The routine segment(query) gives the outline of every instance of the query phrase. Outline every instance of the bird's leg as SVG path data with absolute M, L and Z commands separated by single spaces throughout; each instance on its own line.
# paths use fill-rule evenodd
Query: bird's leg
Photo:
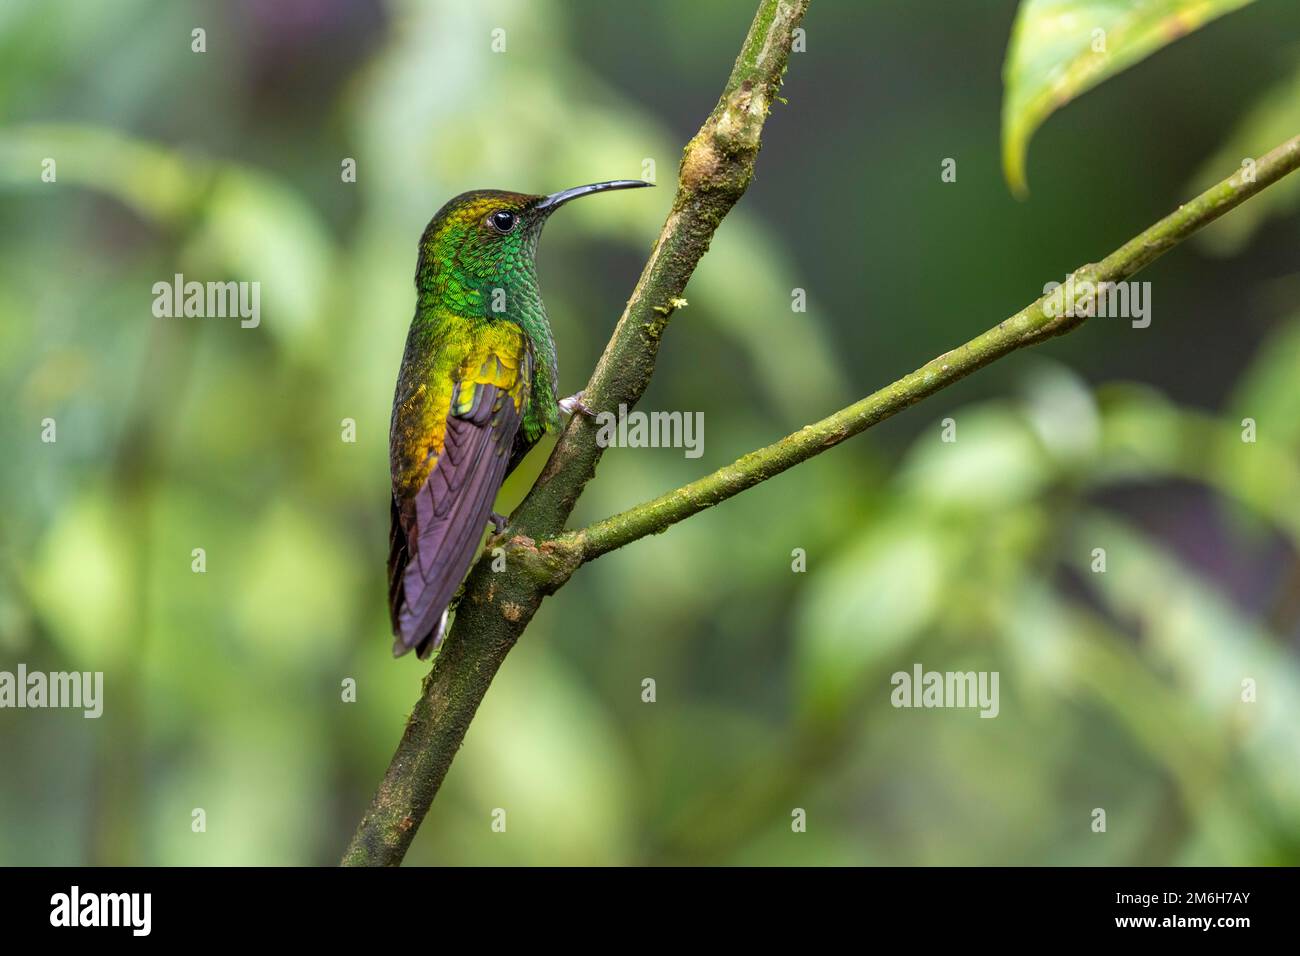
M 488 518 L 494 527 L 494 533 L 499 534 L 505 529 L 508 523 L 508 518 L 493 510 Z
M 584 391 L 579 391 L 573 395 L 563 399 L 558 402 L 559 408 L 566 414 L 572 414 L 576 411 L 589 418 L 595 418 L 594 414 L 584 401 Z

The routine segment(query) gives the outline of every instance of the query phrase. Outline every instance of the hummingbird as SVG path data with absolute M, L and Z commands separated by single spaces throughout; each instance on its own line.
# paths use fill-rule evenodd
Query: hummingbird
M 503 481 L 547 431 L 558 428 L 562 413 L 587 412 L 581 393 L 559 400 L 557 352 L 538 283 L 535 260 L 539 237 L 552 212 L 574 199 L 607 191 L 654 185 L 640 180 L 618 180 L 575 187 L 545 196 L 497 190 L 468 191 L 448 201 L 429 222 L 420 239 L 415 279 L 417 301 L 396 383 L 390 431 L 391 515 L 388 592 L 395 658 L 413 649 L 425 660 L 445 637 L 449 603 L 472 562 L 489 519 L 499 533 L 507 523 L 492 507 Z

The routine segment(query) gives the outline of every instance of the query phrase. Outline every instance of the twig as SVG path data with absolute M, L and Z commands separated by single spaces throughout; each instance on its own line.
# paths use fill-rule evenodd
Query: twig
M 1044 297 L 964 345 L 938 356 L 919 369 L 854 404 L 676 490 L 543 545 L 574 553 L 581 564 L 647 535 L 657 533 L 834 446 L 1013 351 L 1069 331 L 1086 321 L 1077 311 L 1073 318 L 1052 316 L 1044 307 L 1050 296 Z M 1300 166 L 1300 137 L 1296 137 L 1259 159 L 1253 183 L 1245 181 L 1240 170 L 1152 226 L 1097 264 L 1084 266 L 1074 273 L 1076 287 L 1086 279 L 1095 284 L 1121 282 L 1209 223 Z

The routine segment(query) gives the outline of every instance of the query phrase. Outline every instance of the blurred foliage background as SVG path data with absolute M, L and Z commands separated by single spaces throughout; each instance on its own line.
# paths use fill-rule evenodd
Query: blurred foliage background
M 7 0 L 0 24 L 0 669 L 104 670 L 106 712 L 0 711 L 0 863 L 332 864 L 384 770 L 426 668 L 390 658 L 383 590 L 388 518 L 387 425 L 394 379 L 412 309 L 416 238 L 442 201 L 469 187 L 544 191 L 656 169 L 661 189 L 576 204 L 548 227 L 539 258 L 567 394 L 585 383 L 670 203 L 679 150 L 714 103 L 753 11 L 753 3 L 332 0 L 197 2 Z M 1261 864 L 1300 863 L 1300 305 L 1294 188 L 1241 209 L 1139 276 L 1153 284 L 1150 328 L 1110 318 L 998 364 L 857 439 L 684 524 L 586 567 L 539 615 L 495 683 L 408 858 L 410 863 Z M 1015 14 L 1014 0 L 815 2 L 748 195 L 718 233 L 668 337 L 645 408 L 705 411 L 704 458 L 666 449 L 611 450 L 574 518 L 589 521 L 678 485 L 867 393 L 996 322 L 1300 126 L 1296 4 L 1260 1 L 1178 41 L 1049 118 L 1029 150 L 1030 200 L 1012 199 L 1000 165 L 1001 69 Z M 891 708 L 889 674 L 912 667 L 1001 672 L 1001 716 Z M 174 275 L 261 281 L 263 321 L 153 318 L 151 286 Z M 499 506 L 512 508 L 545 461 L 548 443 L 508 483 Z M 40 181 L 42 157 L 57 159 L 57 183 Z M 793 807 L 808 810 L 808 832 L 791 833 Z M 1257 443 L 1239 440 L 1243 417 L 1258 421 Z M 944 417 L 957 421 L 958 442 L 939 442 Z M 193 28 L 207 30 L 207 53 L 190 52 Z M 657 703 L 641 702 L 642 678 L 657 680 Z M 807 572 L 791 573 L 792 549 L 807 549 Z M 1241 702 L 1242 678 L 1258 682 L 1258 702 Z M 343 158 L 356 158 L 358 182 L 341 182 Z M 1107 810 L 1107 833 L 1090 831 L 1094 807 Z M 505 835 L 489 828 L 496 807 L 509 812 Z M 40 441 L 44 418 L 57 420 L 57 443 Z M 1090 572 L 1096 547 L 1107 549 L 1107 573 Z M 790 310 L 793 288 L 807 290 L 808 311 Z M 939 180 L 946 157 L 959 163 L 956 183 Z M 342 419 L 356 419 L 357 442 L 341 441 Z M 191 832 L 192 809 L 206 810 L 207 832 Z M 506 53 L 491 52 L 492 29 L 506 30 Z

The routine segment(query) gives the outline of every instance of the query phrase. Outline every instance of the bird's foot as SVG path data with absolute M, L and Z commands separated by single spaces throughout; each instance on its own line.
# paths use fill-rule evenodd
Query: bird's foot
M 584 391 L 579 391 L 573 395 L 563 399 L 558 402 L 559 408 L 566 414 L 580 413 L 589 418 L 594 418 L 594 414 L 590 408 L 584 403 Z
M 495 511 L 494 510 L 489 516 L 489 520 L 493 526 L 495 534 L 500 534 L 506 527 L 508 523 L 508 518 Z

